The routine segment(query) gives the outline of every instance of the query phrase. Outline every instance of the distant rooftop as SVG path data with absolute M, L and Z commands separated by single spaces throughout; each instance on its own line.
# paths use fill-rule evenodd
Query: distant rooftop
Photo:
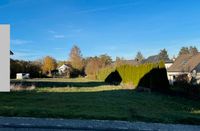
M 153 63 L 161 61 L 162 59 L 159 58 L 159 55 L 151 55 L 153 56 L 149 56 L 147 59 L 143 60 L 142 64 L 143 63 Z M 169 59 L 170 60 L 164 60 L 165 63 L 173 63 L 173 61 Z
M 180 56 L 176 59 L 174 63 L 168 70 L 170 72 L 190 72 L 196 68 L 200 63 L 200 53 L 195 54 L 197 55 L 185 54 L 184 54 Z

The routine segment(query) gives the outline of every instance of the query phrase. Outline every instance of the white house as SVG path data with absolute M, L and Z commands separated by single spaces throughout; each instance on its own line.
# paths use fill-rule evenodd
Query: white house
M 65 73 L 71 69 L 71 66 L 66 64 L 64 64 L 58 68 L 58 71 L 60 75 L 64 74 Z
M 186 74 L 187 74 L 188 78 L 195 78 L 196 80 L 196 84 L 200 84 L 200 53 L 198 53 L 194 55 L 186 54 L 179 56 L 175 61 L 167 70 L 168 77 L 170 84 L 173 84 L 176 79 L 179 75 Z
M 166 61 L 165 63 L 165 67 L 166 69 L 170 68 L 173 64 L 175 62 L 171 61 Z

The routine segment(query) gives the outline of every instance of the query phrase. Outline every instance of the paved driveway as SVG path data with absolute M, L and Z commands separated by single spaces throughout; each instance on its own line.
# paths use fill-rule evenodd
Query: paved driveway
M 103 120 L 85 120 L 65 119 L 52 119 L 46 118 L 48 119 L 42 118 L 35 118 L 15 117 L 0 117 L 0 131 L 29 131 L 62 131 L 66 130 L 71 131 L 92 131 L 90 130 L 99 131 L 109 131 L 107 130 L 114 131 L 122 130 L 127 131 L 178 131 L 200 131 L 200 126 L 196 125 L 191 125 L 171 124 L 152 123 L 138 122 L 117 121 Z

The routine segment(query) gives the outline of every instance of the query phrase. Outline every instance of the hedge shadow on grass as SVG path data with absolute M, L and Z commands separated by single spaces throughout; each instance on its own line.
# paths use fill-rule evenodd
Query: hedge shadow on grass
M 157 67 L 158 68 L 153 68 L 148 72 L 143 75 L 139 80 L 138 84 L 136 85 L 132 85 L 136 87 L 135 89 L 137 89 L 141 87 L 148 88 L 152 90 L 152 91 L 169 92 L 169 82 L 167 76 L 167 72 L 165 68 L 161 68 Z M 116 69 L 115 71 L 110 73 L 105 80 L 105 82 L 111 84 L 118 85 L 122 82 L 123 76 L 120 76 L 120 74 Z M 135 78 L 133 77 L 138 77 L 136 76 L 130 76 L 133 80 Z M 137 75 L 141 75 L 139 74 L 134 74 Z M 132 82 L 130 81 L 129 81 L 130 83 Z M 130 73 L 129 71 L 128 73 Z
M 110 73 L 105 80 L 105 82 L 113 85 L 119 85 L 122 81 L 122 79 L 118 71 L 116 69 L 115 71 Z
M 169 86 L 169 82 L 167 76 L 167 72 L 165 68 L 152 68 L 154 69 L 150 70 L 151 71 L 147 73 L 141 78 L 137 87 L 142 87 L 149 88 L 153 91 L 168 92 L 169 92 L 170 87 Z
M 56 87 L 54 88 L 59 87 L 81 87 L 79 88 L 84 87 L 94 87 L 108 85 L 107 83 L 103 82 L 56 82 L 40 81 L 14 81 L 9 83 L 12 83 L 10 84 L 25 86 L 32 86 L 34 85 L 36 87 Z

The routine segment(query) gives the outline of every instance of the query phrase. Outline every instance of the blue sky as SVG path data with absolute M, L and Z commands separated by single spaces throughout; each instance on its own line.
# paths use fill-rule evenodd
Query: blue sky
M 178 54 L 179 49 L 183 46 L 187 46 L 191 45 L 196 46 L 200 49 L 200 0 L 0 0 L 0 23 L 11 25 L 11 49 L 16 54 L 12 57 L 16 59 L 33 60 L 41 58 L 44 56 L 49 55 L 54 57 L 59 60 L 67 60 L 70 50 L 75 43 L 81 50 L 84 57 L 98 55 L 108 53 L 114 60 L 116 56 L 123 57 L 127 59 L 131 59 L 135 57 L 137 51 L 141 51 L 145 57 L 156 54 L 160 51 L 160 49 L 166 48 L 171 57 Z

